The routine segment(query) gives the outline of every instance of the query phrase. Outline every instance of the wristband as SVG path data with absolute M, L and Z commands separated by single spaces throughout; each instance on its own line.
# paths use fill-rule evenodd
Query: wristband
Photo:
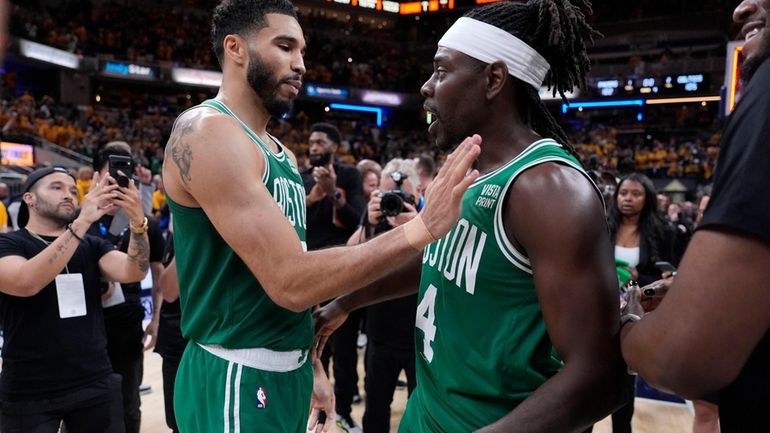
M 80 242 L 83 242 L 83 238 L 77 235 L 77 234 L 72 227 L 71 223 L 70 225 L 69 223 L 66 228 L 71 234 L 74 237 Z
M 137 234 L 143 234 L 147 231 L 148 225 L 148 219 L 145 217 L 141 226 L 139 227 L 134 227 L 129 221 L 129 228 L 132 233 Z
M 423 250 L 424 247 L 429 244 L 436 241 L 436 240 L 425 225 L 420 215 L 419 215 L 404 225 L 404 234 L 409 244 L 414 248 L 419 251 Z

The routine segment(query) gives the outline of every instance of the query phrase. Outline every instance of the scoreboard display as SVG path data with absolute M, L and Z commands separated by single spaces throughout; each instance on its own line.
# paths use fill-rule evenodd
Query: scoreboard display
M 459 8 L 472 7 L 478 5 L 490 3 L 495 3 L 504 0 L 422 0 L 418 1 L 410 0 L 324 0 L 328 3 L 346 5 L 354 7 L 403 15 L 415 15 L 436 12 L 454 10 L 456 6 Z
M 699 94 L 710 90 L 709 74 L 701 73 L 690 73 L 692 74 L 669 75 L 654 77 L 629 77 L 599 78 L 591 79 L 589 85 L 596 94 L 595 96 L 603 97 L 636 96 L 640 95 L 645 96 L 681 94 Z

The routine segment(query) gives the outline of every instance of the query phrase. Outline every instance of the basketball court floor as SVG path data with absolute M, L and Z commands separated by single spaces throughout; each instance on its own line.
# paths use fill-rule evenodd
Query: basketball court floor
M 635 412 L 633 420 L 633 433 L 691 433 L 693 416 L 689 408 L 682 404 L 665 403 L 649 400 L 637 399 L 635 405 Z M 151 392 L 142 396 L 142 433 L 166 433 L 170 432 L 165 423 L 162 387 L 161 360 L 160 356 L 154 353 L 145 353 L 144 383 L 152 386 Z M 406 388 L 396 390 L 392 407 L 391 426 L 391 432 L 397 432 L 397 427 L 405 406 L 407 395 Z M 610 418 L 606 418 L 596 425 L 593 431 L 597 433 L 612 433 Z M 360 424 L 363 413 L 364 402 L 353 406 L 353 419 Z M 363 393 L 363 379 L 364 375 L 362 366 L 363 350 L 359 350 L 359 388 Z M 330 431 L 337 433 L 336 427 Z

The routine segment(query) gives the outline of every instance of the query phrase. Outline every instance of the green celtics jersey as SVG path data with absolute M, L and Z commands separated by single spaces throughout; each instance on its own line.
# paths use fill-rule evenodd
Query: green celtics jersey
M 202 344 L 217 345 L 232 349 L 261 347 L 279 351 L 309 349 L 312 343 L 313 331 L 310 312 L 295 313 L 278 306 L 268 297 L 260 283 L 239 256 L 224 240 L 201 208 L 189 208 L 175 203 L 169 198 L 170 209 L 173 215 L 175 251 L 178 271 L 182 314 L 181 325 L 184 336 Z M 238 118 L 244 131 L 265 156 L 265 170 L 261 180 L 296 231 L 304 247 L 306 226 L 305 190 L 297 169 L 280 143 L 273 138 L 281 150 L 276 154 Z M 223 102 L 208 100 L 193 108 L 208 107 L 238 119 Z M 218 143 L 210 143 L 211 148 L 204 151 L 217 152 L 227 151 Z
M 399 432 L 470 432 L 495 422 L 510 412 L 563 366 L 549 339 L 539 303 L 529 259 L 511 244 L 503 226 L 503 203 L 509 189 L 518 176 L 530 167 L 547 162 L 554 162 L 570 166 L 585 174 L 579 162 L 554 140 L 543 139 L 533 143 L 512 161 L 476 180 L 464 195 L 460 218 L 449 234 L 425 248 L 416 319 L 416 356 L 417 388 L 409 400 Z

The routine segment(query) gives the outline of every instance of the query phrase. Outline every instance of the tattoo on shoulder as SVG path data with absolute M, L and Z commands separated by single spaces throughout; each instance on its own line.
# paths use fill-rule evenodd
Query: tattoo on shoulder
M 166 150 L 166 158 L 170 157 L 178 167 L 182 181 L 186 184 L 191 180 L 190 171 L 193 158 L 192 150 L 186 139 L 189 134 L 193 132 L 192 124 L 192 120 L 182 119 L 176 124 L 171 134 Z

